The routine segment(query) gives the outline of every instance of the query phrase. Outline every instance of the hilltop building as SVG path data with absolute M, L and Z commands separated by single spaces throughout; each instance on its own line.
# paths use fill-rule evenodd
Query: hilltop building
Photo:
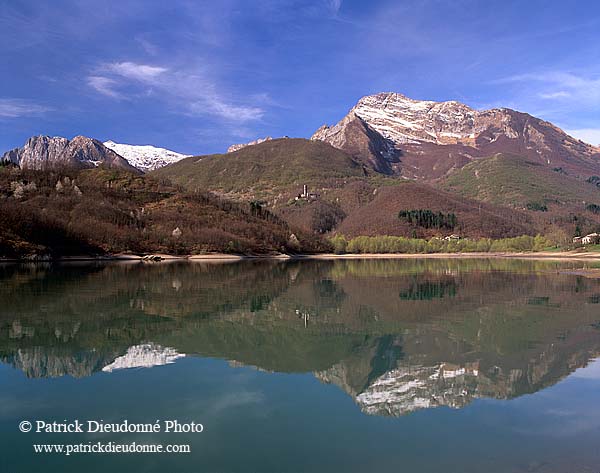
M 320 194 L 314 193 L 310 193 L 308 190 L 308 186 L 304 183 L 302 193 L 298 195 L 295 199 L 296 201 L 301 200 L 314 200 L 318 199 L 319 195 Z

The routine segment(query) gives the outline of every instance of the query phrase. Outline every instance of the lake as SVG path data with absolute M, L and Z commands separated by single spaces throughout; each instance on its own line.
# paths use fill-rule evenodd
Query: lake
M 386 471 L 427 472 L 597 472 L 600 465 L 600 360 L 600 281 L 572 272 L 586 263 L 490 259 L 415 259 L 411 260 L 253 261 L 214 263 L 33 264 L 0 266 L 0 470 L 4 472 L 363 472 Z M 189 453 L 36 453 L 34 445 L 102 445 L 108 444 L 189 446 Z M 70 423 L 76 420 L 118 424 L 157 424 L 160 432 L 36 432 L 36 421 Z M 202 423 L 203 432 L 165 432 L 165 420 Z M 23 420 L 34 424 L 30 432 L 18 431 Z

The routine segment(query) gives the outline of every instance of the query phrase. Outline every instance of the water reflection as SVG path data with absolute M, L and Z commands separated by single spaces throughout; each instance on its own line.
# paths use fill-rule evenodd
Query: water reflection
M 272 372 L 312 372 L 321 382 L 334 384 L 353 397 L 363 413 L 396 416 L 435 406 L 462 407 L 477 398 L 507 399 L 549 387 L 600 354 L 599 280 L 569 273 L 578 264 L 525 261 L 481 260 L 370 260 L 364 261 L 247 262 L 223 264 L 149 264 L 9 266 L 0 267 L 0 360 L 24 372 L 29 377 L 91 376 L 95 373 L 170 364 L 184 356 L 214 357 Z

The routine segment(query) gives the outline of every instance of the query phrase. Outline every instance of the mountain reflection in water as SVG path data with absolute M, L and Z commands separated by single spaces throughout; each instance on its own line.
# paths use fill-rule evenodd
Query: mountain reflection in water
M 276 372 L 312 372 L 321 382 L 335 384 L 354 398 L 363 413 L 398 416 L 420 409 L 442 406 L 461 408 L 476 398 L 508 399 L 552 385 L 600 354 L 600 281 L 570 274 L 565 270 L 578 265 L 526 260 L 416 260 L 256 261 L 222 264 L 206 263 L 0 266 L 0 360 L 23 371 L 28 377 L 88 376 L 101 372 L 169 364 L 184 356 L 213 357 Z

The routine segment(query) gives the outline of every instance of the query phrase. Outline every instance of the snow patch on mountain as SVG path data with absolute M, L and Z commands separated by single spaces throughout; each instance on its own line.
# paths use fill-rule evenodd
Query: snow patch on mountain
M 186 155 L 178 153 L 174 151 L 150 145 L 133 145 L 116 143 L 110 140 L 102 143 L 107 147 L 126 159 L 131 165 L 145 172 L 154 170 L 179 161 L 192 155 Z
M 370 384 L 368 388 L 357 396 L 356 400 L 362 411 L 371 415 L 386 415 L 399 416 L 422 409 L 443 406 L 458 408 L 464 406 L 479 396 L 477 389 L 477 378 L 479 371 L 476 366 L 468 366 L 460 367 L 442 363 L 435 366 L 422 366 L 400 367 L 386 373 Z
M 474 132 L 475 122 L 479 112 L 461 103 L 454 101 L 440 102 L 415 100 L 398 93 L 382 93 L 361 98 L 351 112 L 366 122 L 374 129 L 387 138 L 399 144 L 404 143 L 417 143 L 422 141 L 440 144 L 446 144 L 470 137 Z

